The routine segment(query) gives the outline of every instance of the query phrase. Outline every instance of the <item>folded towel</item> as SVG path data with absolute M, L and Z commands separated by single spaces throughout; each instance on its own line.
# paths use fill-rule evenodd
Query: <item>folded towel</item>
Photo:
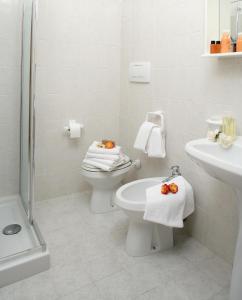
M 108 172 L 112 171 L 119 166 L 120 166 L 130 161 L 130 158 L 126 155 L 122 154 L 124 155 L 121 155 L 119 161 L 115 161 L 100 159 L 90 158 L 92 159 L 85 158 L 82 162 L 91 166 L 95 167 Z
M 153 128 L 149 139 L 147 148 L 148 156 L 149 157 L 164 158 L 166 157 L 165 140 L 165 134 L 162 132 L 160 127 L 157 127 Z
M 119 146 L 115 146 L 115 147 L 111 149 L 101 148 L 97 146 L 101 143 L 100 142 L 94 141 L 90 147 L 89 147 L 88 151 L 89 153 L 106 154 L 119 155 L 121 151 L 121 147 Z
M 92 159 L 88 159 L 94 162 L 100 163 L 104 165 L 112 167 L 118 165 L 116 164 L 120 163 L 120 160 L 116 162 L 117 161 L 113 161 L 104 159 L 90 158 Z
M 85 159 L 84 158 L 83 163 L 87 164 L 91 166 L 93 166 L 100 169 L 109 172 L 107 171 L 112 171 L 112 168 L 110 166 L 103 164 L 99 162 L 94 161 L 94 160 L 89 159 Z
M 182 176 L 178 176 L 171 181 L 178 185 L 179 191 L 175 194 L 170 193 L 166 195 L 161 194 L 161 189 L 162 183 L 146 190 L 146 198 L 147 198 L 144 216 L 144 220 L 145 220 L 171 227 L 175 227 L 180 228 L 184 227 L 183 220 L 194 212 L 194 200 L 193 191 L 191 186 Z
M 147 146 L 148 142 L 151 132 L 154 127 L 158 127 L 154 123 L 146 121 L 141 125 L 141 127 L 140 128 L 134 144 L 134 148 L 142 151 L 145 153 L 147 153 Z
M 95 153 L 88 152 L 87 151 L 86 158 L 90 158 L 103 159 L 113 161 L 118 161 L 120 159 L 120 155 L 107 154 L 103 154 Z

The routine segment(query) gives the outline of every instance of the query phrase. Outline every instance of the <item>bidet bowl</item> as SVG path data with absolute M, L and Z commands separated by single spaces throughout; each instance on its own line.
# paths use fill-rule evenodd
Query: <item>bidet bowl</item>
M 161 178 L 157 177 L 158 178 L 148 178 L 134 181 L 124 185 L 117 191 L 115 201 L 117 205 L 125 210 L 133 211 L 137 212 L 139 211 L 144 213 L 146 201 L 146 189 L 155 185 L 162 182 L 161 181 L 165 178 Z

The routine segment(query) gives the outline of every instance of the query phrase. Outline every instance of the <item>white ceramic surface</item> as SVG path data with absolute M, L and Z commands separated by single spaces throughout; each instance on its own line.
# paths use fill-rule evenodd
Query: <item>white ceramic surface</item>
M 157 184 L 162 181 L 162 178 L 148 178 L 146 179 L 138 180 L 127 184 L 123 186 L 118 190 L 116 194 L 115 203 L 121 208 L 122 208 L 129 218 L 129 227 L 126 242 L 126 250 L 129 255 L 134 256 L 143 256 L 148 255 L 152 253 L 171 248 L 173 247 L 173 229 L 168 227 L 156 224 L 143 220 L 144 211 L 145 209 L 146 193 L 146 189 Z
M 210 175 L 232 186 L 237 192 L 239 203 L 239 211 L 240 223 L 236 250 L 235 254 L 233 271 L 231 285 L 231 289 L 230 300 L 241 300 L 242 290 L 242 251 L 242 195 L 241 197 L 242 189 L 242 137 L 238 137 L 234 144 L 228 149 L 224 149 L 217 143 L 210 142 L 206 139 L 202 139 L 189 142 L 186 146 L 186 151 L 190 157 Z
M 122 181 L 133 165 L 129 164 L 125 167 L 111 172 L 95 171 L 89 171 L 83 168 L 81 170 L 81 174 L 88 183 L 92 186 L 91 207 L 91 211 L 94 213 L 105 213 L 115 209 L 114 200 L 114 196 L 116 191 L 120 186 Z
M 0 199 L 0 276 L 0 288 L 4 286 L 31 276 L 50 268 L 50 255 L 48 249 L 43 251 L 39 243 L 36 235 L 32 227 L 28 223 L 25 212 L 20 201 L 19 196 L 12 196 L 4 199 Z M 2 234 L 2 230 L 9 224 L 19 224 L 22 228 L 18 234 L 6 236 Z

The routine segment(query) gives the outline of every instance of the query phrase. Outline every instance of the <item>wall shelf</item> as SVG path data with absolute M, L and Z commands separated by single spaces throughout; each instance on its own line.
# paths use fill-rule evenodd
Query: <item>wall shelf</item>
M 241 57 L 242 59 L 242 52 L 232 52 L 230 53 L 222 53 L 214 54 L 206 53 L 202 55 L 202 57 L 211 58 L 239 58 Z

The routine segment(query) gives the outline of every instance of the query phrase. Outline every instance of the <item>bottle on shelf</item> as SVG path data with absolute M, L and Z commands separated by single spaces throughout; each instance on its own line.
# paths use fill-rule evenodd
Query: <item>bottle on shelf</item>
M 221 53 L 225 53 L 232 52 L 232 41 L 230 35 L 230 31 L 228 30 L 224 30 L 222 35 L 221 42 Z
M 221 51 L 221 42 L 220 41 L 216 41 L 216 53 L 220 53 Z
M 216 41 L 212 40 L 210 46 L 210 54 L 216 54 L 221 52 L 221 43 L 220 41 Z
M 236 52 L 242 52 L 242 32 L 241 32 L 239 33 L 238 34 L 237 43 L 236 48 Z
M 216 50 L 216 44 L 214 40 L 212 40 L 210 46 L 210 53 L 212 54 L 217 53 Z

